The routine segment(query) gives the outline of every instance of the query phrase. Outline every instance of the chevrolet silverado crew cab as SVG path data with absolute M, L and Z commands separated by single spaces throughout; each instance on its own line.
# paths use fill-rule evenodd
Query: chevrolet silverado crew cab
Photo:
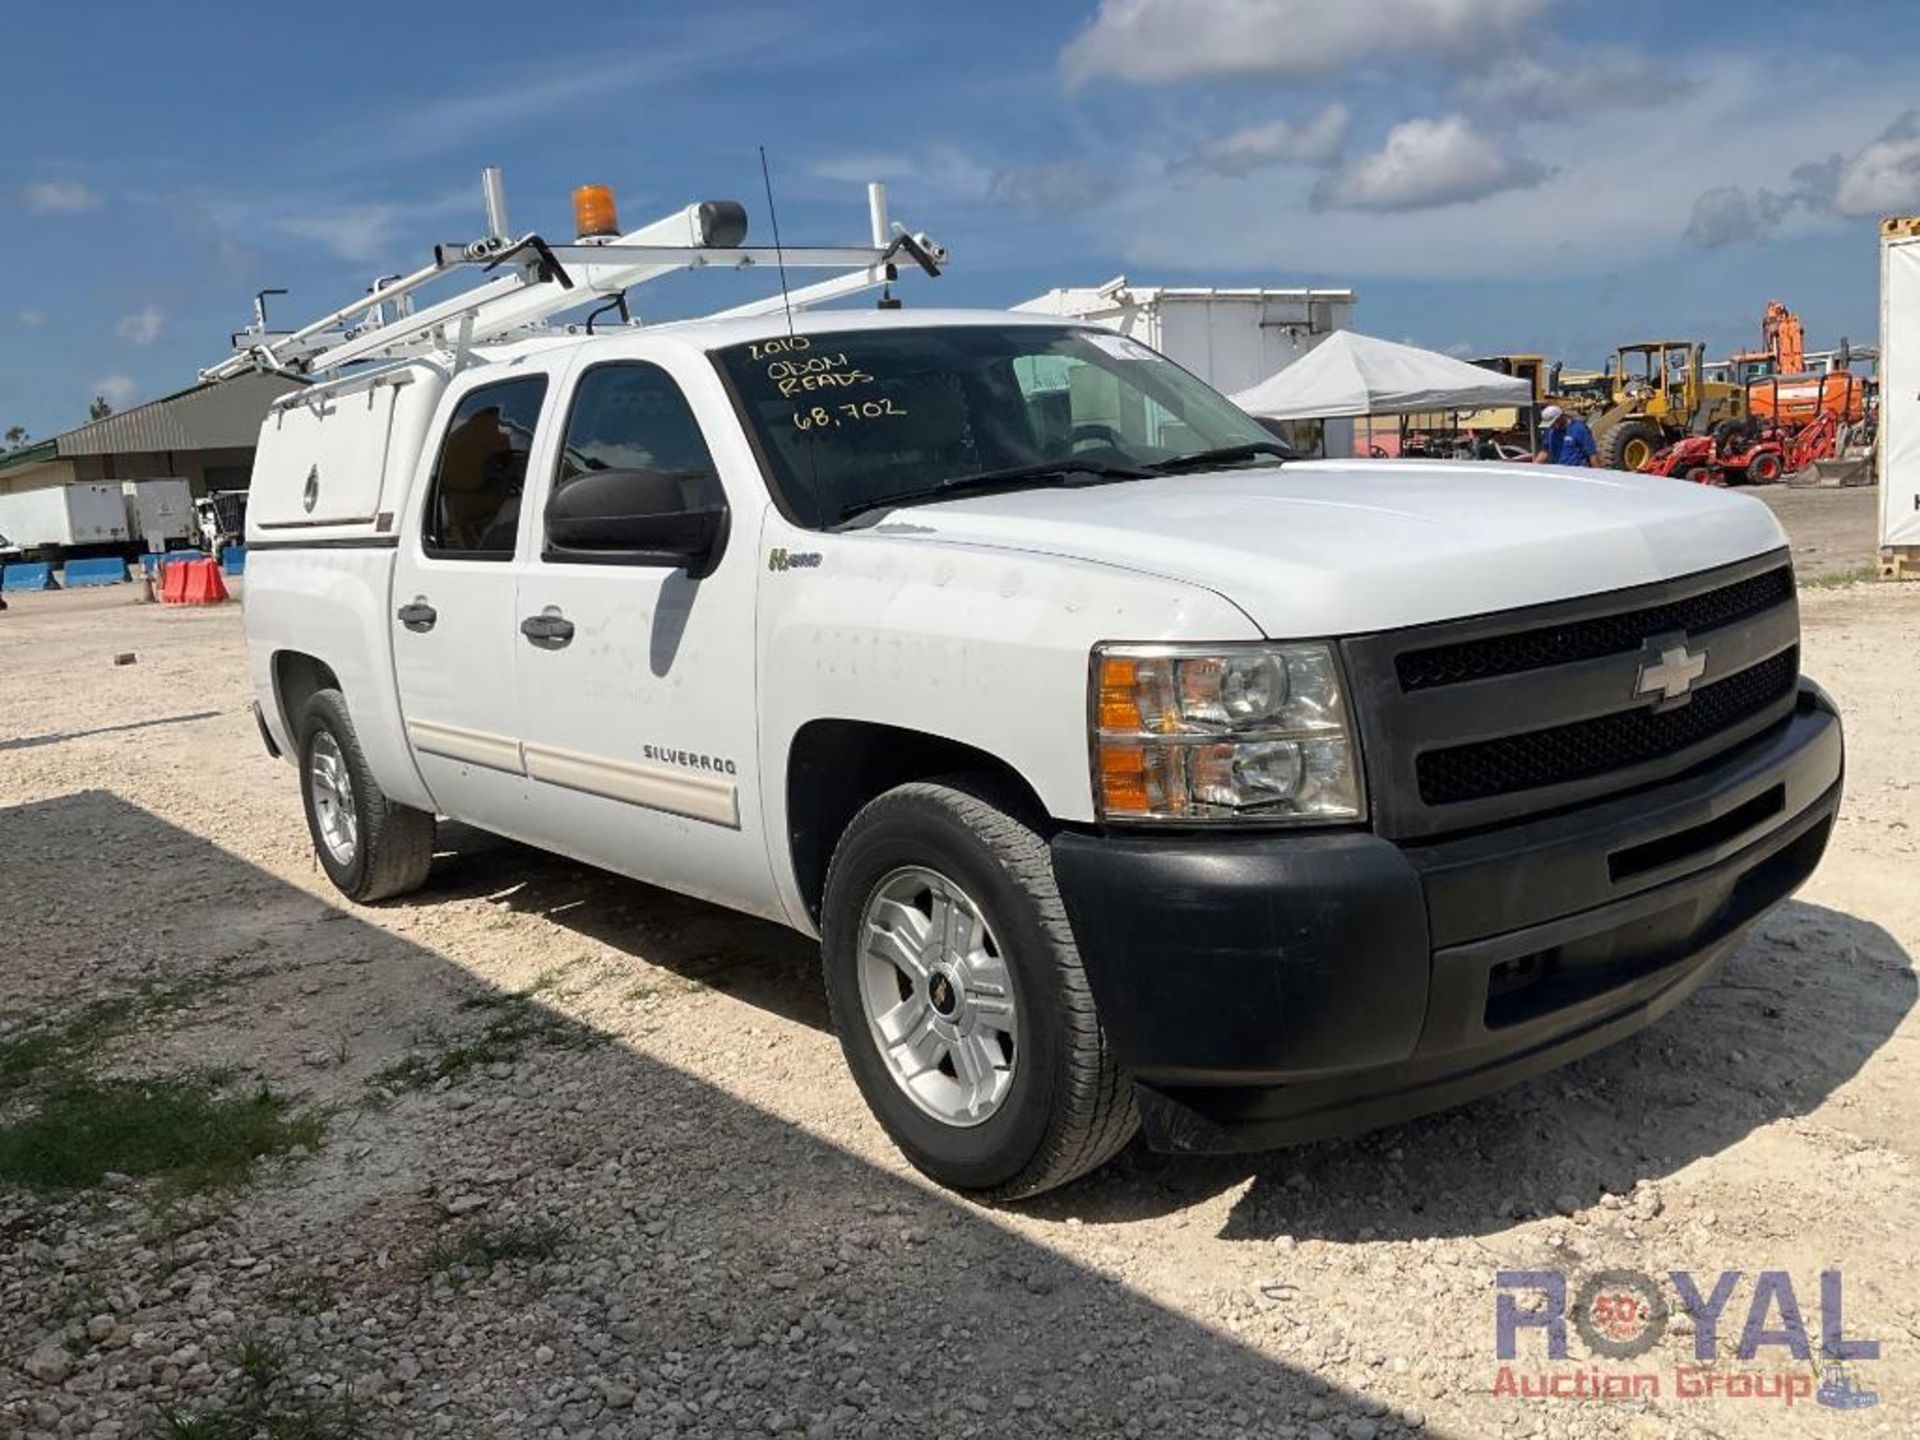
M 373 902 L 423 885 L 440 815 L 819 936 L 833 1022 L 862 1095 L 911 1163 L 941 1183 L 990 1198 L 1029 1195 L 1098 1167 L 1142 1127 L 1154 1146 L 1181 1152 L 1255 1149 L 1376 1126 L 1521 1082 L 1627 1035 L 1675 1007 L 1819 862 L 1840 800 L 1843 734 L 1833 704 L 1800 673 L 1795 581 L 1777 522 L 1754 500 L 1663 478 L 1521 465 L 1293 460 L 1255 421 L 1158 353 L 1102 328 L 1007 312 L 775 310 L 734 318 L 526 338 L 395 360 L 288 394 L 264 422 L 248 515 L 247 642 L 265 743 L 295 764 L 319 861 L 345 896 Z

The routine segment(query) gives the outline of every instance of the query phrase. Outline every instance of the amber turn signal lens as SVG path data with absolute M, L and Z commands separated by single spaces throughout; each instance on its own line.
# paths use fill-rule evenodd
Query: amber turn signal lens
M 613 193 L 609 187 L 602 185 L 583 185 L 572 191 L 576 236 L 580 238 L 599 238 L 616 236 L 620 233 L 617 218 Z
M 1100 777 L 1104 810 L 1108 815 L 1145 814 L 1151 809 L 1148 789 L 1146 755 L 1140 747 L 1107 745 L 1099 753 Z
M 1098 697 L 1098 722 L 1101 730 L 1119 732 L 1136 732 L 1144 728 L 1136 693 L 1137 662 L 1131 659 L 1109 657 L 1101 661 Z

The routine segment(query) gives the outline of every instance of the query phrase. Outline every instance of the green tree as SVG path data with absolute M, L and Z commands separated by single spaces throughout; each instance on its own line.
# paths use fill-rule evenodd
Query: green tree
M 98 421 L 108 417 L 114 413 L 113 405 L 103 396 L 95 396 L 89 406 L 89 415 L 91 421 Z
M 5 433 L 4 437 L 6 444 L 10 447 L 17 447 L 25 443 L 29 436 L 25 427 L 16 424 L 10 427 Z

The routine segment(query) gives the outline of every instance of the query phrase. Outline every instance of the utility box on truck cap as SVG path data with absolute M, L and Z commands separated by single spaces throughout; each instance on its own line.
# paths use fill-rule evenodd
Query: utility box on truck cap
M 392 493 L 420 453 L 432 414 L 448 380 L 443 366 L 418 362 L 393 366 L 323 389 L 295 392 L 275 403 L 261 429 L 249 504 L 249 522 L 260 540 L 320 534 L 378 534 L 391 530 Z

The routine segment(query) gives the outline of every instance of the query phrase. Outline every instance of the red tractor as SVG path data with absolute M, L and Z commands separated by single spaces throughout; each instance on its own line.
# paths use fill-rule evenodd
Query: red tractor
M 1818 461 L 1838 454 L 1841 423 L 1837 415 L 1825 411 L 1798 427 L 1773 426 L 1762 428 L 1754 417 L 1723 422 L 1710 436 L 1689 436 L 1657 452 L 1644 468 L 1645 473 L 1679 477 L 1699 483 L 1721 485 L 1745 483 L 1766 484 L 1778 481 L 1784 474 L 1803 470 Z
M 1788 471 L 1788 454 L 1773 431 L 1751 439 L 1742 431 L 1723 429 L 1713 435 L 1687 437 L 1658 451 L 1644 468 L 1644 473 L 1683 478 L 1696 483 L 1723 486 L 1744 483 L 1767 484 L 1776 482 Z

